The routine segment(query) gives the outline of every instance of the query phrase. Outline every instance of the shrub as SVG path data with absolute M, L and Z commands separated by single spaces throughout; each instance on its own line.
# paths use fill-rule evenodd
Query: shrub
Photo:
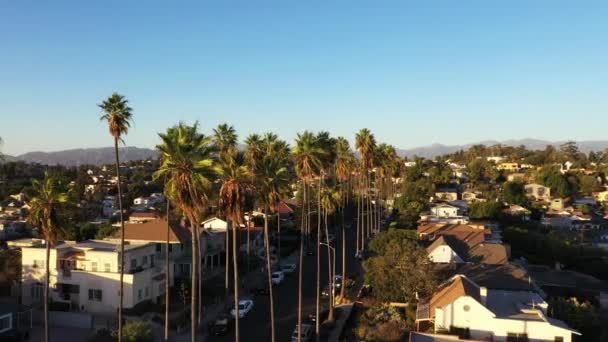
M 123 328 L 123 340 L 127 342 L 153 342 L 153 334 L 151 325 L 147 322 L 139 321 L 130 321 L 125 324 Z

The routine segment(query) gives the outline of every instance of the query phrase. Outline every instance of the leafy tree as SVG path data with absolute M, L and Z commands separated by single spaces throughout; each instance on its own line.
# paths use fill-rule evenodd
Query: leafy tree
M 118 230 L 118 228 L 111 225 L 103 225 L 98 228 L 98 229 L 95 235 L 95 239 L 104 239 L 104 238 L 113 236 Z
M 582 302 L 574 298 L 569 298 L 557 297 L 549 300 L 549 304 L 548 313 L 553 317 L 565 321 L 571 327 L 582 333 L 580 337 L 576 336 L 574 340 L 585 341 L 605 341 L 608 336 L 608 331 L 601 323 L 599 314 L 592 304 L 586 301 Z
M 416 230 L 400 229 L 390 229 L 383 233 L 378 235 L 370 242 L 369 246 L 369 250 L 379 255 L 385 254 L 388 246 L 391 241 L 397 241 L 410 240 L 414 241 L 418 240 L 418 236 Z
M 366 283 L 371 285 L 377 298 L 384 301 L 398 301 L 405 302 L 414 300 L 416 295 L 423 297 L 432 294 L 437 283 L 432 264 L 428 260 L 427 251 L 409 238 L 397 237 L 389 241 L 383 249 L 384 253 L 370 258 L 365 261 L 363 266 L 365 271 Z M 385 239 L 381 236 L 389 233 L 382 232 L 375 239 Z
M 525 185 L 521 182 L 506 182 L 503 186 L 503 199 L 510 204 L 516 204 L 524 206 L 526 205 L 528 201 L 526 196 Z
M 597 177 L 589 175 L 581 175 L 579 179 L 580 188 L 580 192 L 583 194 L 587 195 L 591 195 L 592 193 L 593 192 L 601 190 L 601 185 L 598 181 Z
M 150 342 L 154 341 L 152 326 L 148 322 L 140 321 L 129 321 L 124 325 L 122 334 L 124 341 L 129 342 Z
M 559 146 L 561 147 L 560 148 L 560 153 L 561 153 L 563 157 L 563 161 L 569 161 L 573 162 L 579 159 L 579 149 L 575 141 L 569 141 Z
M 502 214 L 502 204 L 498 202 L 489 201 L 485 202 L 475 202 L 470 205 L 469 210 L 469 216 L 474 219 L 493 219 L 491 220 L 499 219 Z
M 558 168 L 554 167 L 545 168 L 539 171 L 536 178 L 542 185 L 550 187 L 553 194 L 559 197 L 568 197 L 575 193 L 576 189 L 576 184 L 572 182 L 573 180 L 564 175 L 560 172 Z

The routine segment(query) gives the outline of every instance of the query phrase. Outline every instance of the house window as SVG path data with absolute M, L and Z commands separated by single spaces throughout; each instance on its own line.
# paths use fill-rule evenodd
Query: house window
M 138 291 L 138 300 L 141 301 L 142 299 L 142 291 L 140 288 Z
M 465 312 L 469 312 L 470 311 L 470 307 L 469 305 L 465 305 L 464 304 L 463 309 Z
M 180 244 L 180 250 L 183 251 L 184 251 L 185 247 L 184 244 Z
M 142 259 L 142 265 L 146 265 L 148 261 L 148 256 L 143 256 Z
M 102 300 L 102 290 L 100 289 L 89 289 L 88 293 L 89 301 L 94 301 L 101 302 Z
M 161 252 L 161 243 L 156 243 L 155 248 L 156 252 L 159 253 Z
M 155 266 L 155 255 L 150 255 L 150 266 L 153 267 Z
M 109 263 L 104 263 L 104 271 L 107 272 L 111 272 L 111 264 Z
M 130 267 L 132 271 L 133 270 L 137 268 L 137 261 L 134 257 L 130 262 L 131 263 Z
M 149 296 L 149 289 L 146 285 L 145 290 L 145 298 L 148 298 Z
M 171 243 L 170 245 L 169 243 L 168 248 L 169 253 L 172 253 L 173 247 Z
M 91 271 L 96 272 L 97 272 L 98 268 L 98 263 L 96 262 L 91 262 Z
M 33 263 L 33 268 L 44 268 L 45 264 L 44 265 L 44 260 L 34 260 Z
M 0 333 L 2 333 L 8 331 L 12 329 L 12 314 L 9 313 L 0 317 Z
M 507 342 L 528 342 L 528 338 L 526 333 L 507 333 Z
M 161 282 L 158 286 L 158 293 L 160 294 L 165 292 L 165 287 L 166 283 L 165 282 Z
M 565 339 L 561 336 L 557 336 L 554 338 L 554 342 L 563 342 L 564 340 Z

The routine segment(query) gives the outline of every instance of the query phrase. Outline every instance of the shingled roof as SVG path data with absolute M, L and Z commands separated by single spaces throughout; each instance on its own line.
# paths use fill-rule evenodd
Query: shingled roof
M 160 242 L 158 243 L 166 242 L 167 226 L 167 221 L 164 219 L 156 219 L 142 223 L 125 223 L 125 240 L 129 240 L 153 242 Z M 183 243 L 190 240 L 190 231 L 176 223 L 171 223 L 170 226 L 169 237 L 169 241 L 173 243 Z M 117 232 L 114 237 L 119 238 L 121 232 Z

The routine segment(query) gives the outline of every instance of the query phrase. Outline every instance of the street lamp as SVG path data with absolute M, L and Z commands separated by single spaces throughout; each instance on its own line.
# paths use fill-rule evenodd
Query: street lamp
M 334 302 L 335 278 L 336 262 L 336 253 L 335 248 L 330 245 L 326 243 L 320 243 L 320 245 L 328 247 L 330 250 L 330 258 L 332 258 L 332 270 L 330 270 L 331 276 L 332 276 L 330 286 L 330 301 L 333 308 Z M 333 258 L 332 256 L 333 253 Z

